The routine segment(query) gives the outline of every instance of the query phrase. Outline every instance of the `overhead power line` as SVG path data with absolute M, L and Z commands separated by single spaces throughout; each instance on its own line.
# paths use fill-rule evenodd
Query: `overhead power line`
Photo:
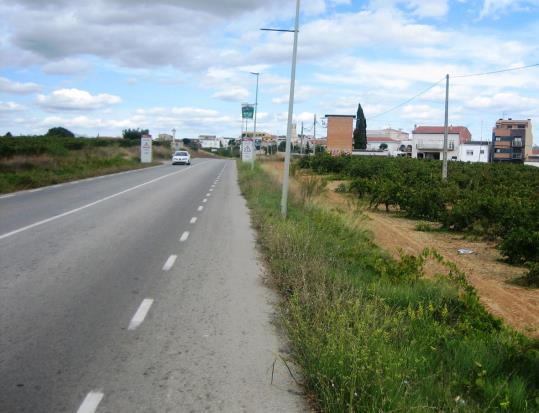
M 500 73 L 513 71 L 526 69 L 539 66 L 539 63 L 535 63 L 537 64 L 533 64 L 529 65 L 503 69 L 499 70 L 480 73 L 471 74 L 459 75 L 451 76 L 451 78 L 462 78 L 475 77 L 488 75 Z
M 393 111 L 409 103 L 430 90 L 439 84 L 444 80 L 445 80 L 445 77 L 444 77 L 417 94 L 403 102 L 385 111 L 368 118 L 369 121 L 377 118 Z

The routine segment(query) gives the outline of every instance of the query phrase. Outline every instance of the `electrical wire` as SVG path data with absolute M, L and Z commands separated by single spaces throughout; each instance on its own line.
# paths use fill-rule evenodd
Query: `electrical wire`
M 475 77 L 488 75 L 500 73 L 513 71 L 526 69 L 539 66 L 539 63 L 535 63 L 537 64 L 534 64 L 523 66 L 492 71 L 480 73 L 470 74 L 461 75 L 449 76 L 452 78 L 462 78 Z
M 424 90 L 403 102 L 385 111 L 375 115 L 367 119 L 368 120 L 370 121 L 384 115 L 393 111 L 407 104 L 429 91 L 433 88 L 439 84 L 444 80 L 445 80 L 445 77 L 444 77 L 428 87 L 428 88 Z

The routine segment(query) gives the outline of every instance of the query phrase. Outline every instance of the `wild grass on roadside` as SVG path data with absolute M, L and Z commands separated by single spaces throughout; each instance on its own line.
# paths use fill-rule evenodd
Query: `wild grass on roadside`
M 447 275 L 425 280 L 421 269 L 428 259 L 442 260 L 433 251 L 427 251 L 419 257 L 403 256 L 398 262 L 381 252 L 361 230 L 350 227 L 337 215 L 296 199 L 290 200 L 288 220 L 280 218 L 280 188 L 257 166 L 254 170 L 240 164 L 240 184 L 252 211 L 252 216 L 273 282 L 282 295 L 282 320 L 291 341 L 295 361 L 302 367 L 306 385 L 313 393 L 321 409 L 327 412 L 434 412 L 539 411 L 539 345 L 508 329 L 483 309 L 474 290 L 453 265 L 446 263 Z
M 6 156 L 0 157 L 0 193 L 9 192 L 65 182 L 71 180 L 123 171 L 157 164 L 140 165 L 138 147 L 126 147 L 122 146 L 123 141 L 113 141 L 111 145 L 106 140 L 107 145 L 98 144 L 99 141 L 88 144 L 83 142 L 81 147 L 77 146 L 72 150 L 73 142 L 77 143 L 83 139 L 62 140 L 46 139 L 42 143 L 42 138 L 8 138 L 0 142 L 0 149 L 14 148 L 20 151 L 10 155 L 8 150 L 1 153 Z M 171 153 L 170 149 L 158 145 L 154 150 L 154 159 L 168 159 Z M 23 144 L 9 146 L 5 141 L 20 140 Z M 23 154 L 22 149 L 28 149 L 28 154 Z

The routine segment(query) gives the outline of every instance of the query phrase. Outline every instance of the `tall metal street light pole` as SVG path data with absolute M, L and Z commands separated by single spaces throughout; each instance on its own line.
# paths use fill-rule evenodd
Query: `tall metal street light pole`
M 261 30 L 285 32 L 294 32 L 294 37 L 291 74 L 288 115 L 287 130 L 287 134 L 285 154 L 285 162 L 283 174 L 283 182 L 281 204 L 281 214 L 285 219 L 287 215 L 288 191 L 289 183 L 289 176 L 291 152 L 291 140 L 292 124 L 294 100 L 295 82 L 296 70 L 297 50 L 299 27 L 300 0 L 296 0 L 296 7 L 295 26 L 294 30 L 262 29 Z
M 258 102 L 258 95 L 259 79 L 260 73 L 258 72 L 250 72 L 251 74 L 256 75 L 256 85 L 255 102 L 254 123 L 253 135 L 254 143 L 255 154 L 256 154 L 256 136 L 257 124 Z M 253 167 L 254 165 L 255 155 L 254 155 L 251 162 Z

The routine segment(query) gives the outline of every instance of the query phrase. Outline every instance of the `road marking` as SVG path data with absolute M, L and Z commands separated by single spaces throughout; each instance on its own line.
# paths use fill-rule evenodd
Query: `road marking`
M 203 206 L 199 206 L 198 209 L 198 211 L 201 211 L 205 208 Z
M 191 224 L 195 224 L 197 220 L 197 217 L 192 217 L 190 221 Z
M 207 198 L 204 198 L 202 202 L 205 203 L 207 202 Z
M 41 191 L 44 189 L 45 189 L 45 187 L 42 187 L 34 189 L 27 191 L 32 193 Z
M 135 330 L 143 322 L 149 311 L 152 305 L 154 300 L 148 298 L 143 300 L 132 319 L 129 325 L 128 330 Z
M 164 271 L 168 271 L 171 269 L 175 262 L 177 258 L 177 255 L 170 255 L 166 262 L 165 263 L 162 269 Z
M 211 195 L 211 193 L 207 193 L 206 196 L 206 197 L 210 197 Z
M 182 169 L 162 176 L 132 187 L 114 194 L 108 196 L 93 202 L 66 212 L 56 215 L 10 232 L 0 235 L 0 240 L 4 239 L 19 233 L 56 220 L 73 214 L 119 196 L 137 189 L 171 176 L 192 170 L 195 168 L 208 162 L 208 160 L 194 165 L 188 169 Z
M 186 231 L 184 232 L 183 232 L 180 238 L 180 242 L 185 242 L 188 238 L 190 233 L 188 232 L 190 231 Z
M 210 190 L 212 190 L 215 186 L 215 184 L 212 185 Z
M 210 188 L 209 191 L 212 192 L 213 190 L 213 188 Z
M 0 199 L 9 198 L 15 196 L 15 193 L 11 194 L 9 194 L 0 196 Z
M 103 392 L 99 391 L 90 391 L 87 395 L 77 411 L 77 413 L 94 413 L 98 406 L 104 396 Z

